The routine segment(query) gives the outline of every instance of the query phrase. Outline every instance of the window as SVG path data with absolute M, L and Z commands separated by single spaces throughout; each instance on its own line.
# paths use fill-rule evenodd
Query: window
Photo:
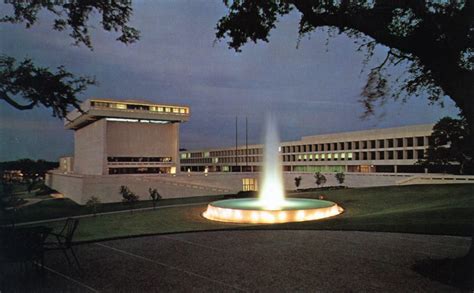
M 255 178 L 244 178 L 242 179 L 243 187 L 243 191 L 257 191 L 258 189 L 257 183 L 257 179 Z
M 388 142 L 388 146 L 389 148 L 393 148 L 394 146 L 394 139 L 389 139 Z
M 403 147 L 403 138 L 398 138 L 397 141 L 397 147 Z
M 424 146 L 424 137 L 416 137 L 416 145 L 419 146 Z
M 414 143 L 414 139 L 411 137 L 407 138 L 406 137 L 407 145 L 408 147 L 412 147 Z
M 379 148 L 385 148 L 385 142 L 382 138 L 382 140 L 378 140 Z

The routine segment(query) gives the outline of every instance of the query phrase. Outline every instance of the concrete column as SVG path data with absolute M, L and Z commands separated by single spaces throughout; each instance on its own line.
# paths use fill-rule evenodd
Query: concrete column
M 398 170 L 397 165 L 394 165 L 394 173 L 398 173 Z

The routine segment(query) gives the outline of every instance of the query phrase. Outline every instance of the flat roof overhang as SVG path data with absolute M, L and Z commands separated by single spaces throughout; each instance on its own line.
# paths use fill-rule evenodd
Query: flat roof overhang
M 86 126 L 98 120 L 105 118 L 139 119 L 148 120 L 166 121 L 172 123 L 177 123 L 188 122 L 190 114 L 169 113 L 146 111 L 141 110 L 119 109 L 93 109 L 93 108 L 81 113 L 77 110 L 77 112 L 70 116 L 75 117 L 75 119 L 65 120 L 64 125 L 66 129 L 76 130 Z

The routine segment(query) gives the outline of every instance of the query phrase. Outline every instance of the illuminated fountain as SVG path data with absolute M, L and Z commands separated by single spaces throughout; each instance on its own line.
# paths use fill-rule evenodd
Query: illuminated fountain
M 270 116 L 267 120 L 265 142 L 263 171 L 262 176 L 262 187 L 257 198 L 234 199 L 211 202 L 203 214 L 204 217 L 211 220 L 227 222 L 248 223 L 275 223 L 296 222 L 314 220 L 325 218 L 337 215 L 344 210 L 335 203 L 330 201 L 298 198 L 285 198 L 281 160 L 279 152 L 279 141 L 275 122 Z

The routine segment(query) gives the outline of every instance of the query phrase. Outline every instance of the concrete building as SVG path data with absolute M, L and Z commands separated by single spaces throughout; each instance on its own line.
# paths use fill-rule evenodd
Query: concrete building
M 47 173 L 46 184 L 72 200 L 84 205 L 91 196 L 99 197 L 103 203 L 121 201 L 120 187 L 124 185 L 145 200 L 149 199 L 148 188 L 156 188 L 164 198 L 186 197 L 235 193 L 241 190 L 257 190 L 263 156 L 263 145 L 255 145 L 187 151 L 179 152 L 179 124 L 189 120 L 190 111 L 187 106 L 165 105 L 139 101 L 126 101 L 92 98 L 81 104 L 81 111 L 75 110 L 68 114 L 64 127 L 73 130 L 75 139 L 74 156 L 60 158 L 60 168 Z M 289 189 L 294 188 L 294 176 L 303 177 L 301 188 L 314 187 L 313 172 L 333 173 L 327 175 L 327 185 L 337 185 L 333 172 L 346 172 L 346 185 L 352 187 L 393 185 L 402 180 L 408 180 L 418 172 L 424 172 L 421 167 L 414 165 L 417 160 L 423 157 L 433 125 L 417 125 L 404 127 L 310 136 L 304 137 L 300 140 L 281 143 L 280 150 L 283 166 L 285 186 Z
M 284 171 L 293 172 L 354 172 L 371 173 L 375 172 L 396 173 L 413 173 L 424 172 L 423 168 L 414 164 L 423 157 L 434 125 L 431 124 L 368 130 L 341 133 L 307 136 L 297 141 L 282 142 L 280 148 L 281 157 Z M 180 152 L 181 172 L 255 172 L 260 170 L 263 159 L 263 145 L 250 145 L 245 146 L 187 151 Z
M 179 124 L 189 120 L 189 106 L 165 105 L 136 101 L 122 101 L 107 99 L 88 99 L 81 106 L 81 111 L 76 109 L 68 114 L 65 120 L 65 128 L 74 130 L 74 160 L 64 158 L 59 162 L 69 164 L 73 163 L 73 173 L 88 175 L 159 173 L 175 173 L 179 165 L 178 153 L 179 147 Z M 64 170 L 70 170 L 71 167 L 60 166 Z

